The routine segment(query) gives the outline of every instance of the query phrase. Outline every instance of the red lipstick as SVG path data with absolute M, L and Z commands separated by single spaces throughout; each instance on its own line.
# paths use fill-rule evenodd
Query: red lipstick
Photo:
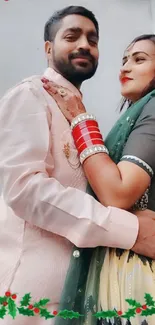
M 129 81 L 134 79 L 127 77 L 120 77 L 120 81 L 123 85 L 124 84 Z

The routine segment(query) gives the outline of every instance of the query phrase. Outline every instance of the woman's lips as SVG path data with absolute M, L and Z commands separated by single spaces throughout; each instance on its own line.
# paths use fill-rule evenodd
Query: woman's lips
M 134 80 L 132 78 L 126 77 L 121 77 L 120 80 L 121 83 L 124 84 L 129 81 Z

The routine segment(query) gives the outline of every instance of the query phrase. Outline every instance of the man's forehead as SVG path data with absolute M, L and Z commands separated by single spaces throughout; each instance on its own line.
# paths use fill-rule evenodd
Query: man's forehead
M 64 31 L 70 29 L 74 29 L 79 28 L 88 32 L 92 31 L 97 34 L 97 32 L 94 23 L 88 18 L 80 15 L 72 14 L 74 15 L 69 15 L 63 18 L 62 23 L 62 25 L 61 30 Z

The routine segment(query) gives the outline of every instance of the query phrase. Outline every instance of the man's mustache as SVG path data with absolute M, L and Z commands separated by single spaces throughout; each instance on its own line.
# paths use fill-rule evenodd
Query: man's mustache
M 78 58 L 85 58 L 89 60 L 93 63 L 95 62 L 95 60 L 93 56 L 89 53 L 90 52 L 85 50 L 81 50 L 75 53 L 71 53 L 69 56 L 69 58 L 70 60 Z

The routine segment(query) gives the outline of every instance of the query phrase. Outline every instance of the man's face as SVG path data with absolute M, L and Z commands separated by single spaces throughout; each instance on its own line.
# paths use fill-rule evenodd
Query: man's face
M 49 66 L 52 67 L 61 74 L 67 79 L 71 82 L 76 85 L 80 85 L 83 81 L 92 77 L 96 71 L 98 64 L 98 58 L 99 54 L 98 47 L 98 39 L 97 32 L 94 25 L 92 21 L 85 17 L 78 15 L 68 15 L 62 20 L 62 24 L 55 37 L 54 42 L 47 42 L 46 51 L 48 54 Z

